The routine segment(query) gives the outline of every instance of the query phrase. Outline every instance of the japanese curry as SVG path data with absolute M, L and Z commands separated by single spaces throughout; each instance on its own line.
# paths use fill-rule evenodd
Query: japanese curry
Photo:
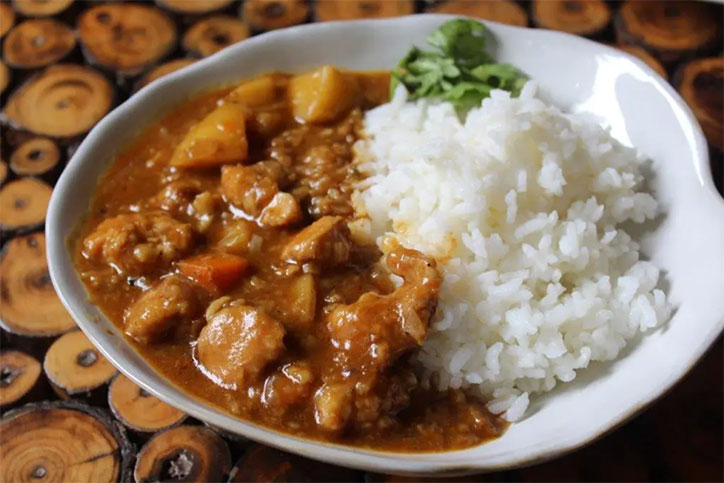
M 384 72 L 346 72 L 327 66 L 302 75 L 271 74 L 200 96 L 185 104 L 145 131 L 115 162 L 98 185 L 92 204 L 73 246 L 75 264 L 92 299 L 156 369 L 186 391 L 244 419 L 293 434 L 340 443 L 399 451 L 439 451 L 471 446 L 500 435 L 505 423 L 487 412 L 483 403 L 459 391 L 439 392 L 421 386 L 408 356 L 424 343 L 442 280 L 434 259 L 390 243 L 383 253 L 347 225 L 356 217 L 350 198 L 361 177 L 355 169 L 353 145 L 362 133 L 362 112 L 389 99 L 389 75 Z

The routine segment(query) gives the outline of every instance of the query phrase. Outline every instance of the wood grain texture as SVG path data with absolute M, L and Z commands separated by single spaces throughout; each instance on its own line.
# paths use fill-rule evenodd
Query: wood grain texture
M 158 0 L 140 5 L 153 13 L 150 21 L 128 13 L 124 3 L 117 7 L 65 0 L 0 0 L 0 36 L 5 42 L 12 26 L 39 17 L 76 28 L 84 12 L 94 11 L 91 39 L 86 34 L 85 59 L 74 49 L 62 56 L 66 65 L 52 59 L 44 71 L 0 64 L 0 94 L 6 117 L 0 128 L 0 180 L 4 190 L 11 185 L 12 206 L 19 195 L 27 206 L 41 208 L 28 225 L 2 233 L 0 264 L 0 413 L 6 413 L 0 425 L 0 481 L 47 481 L 59 475 L 77 480 L 119 481 L 124 475 L 132 481 L 134 464 L 139 478 L 176 478 L 197 474 L 223 481 L 437 481 L 358 472 L 306 460 L 226 434 L 222 429 L 208 428 L 142 391 L 124 376 L 117 375 L 108 387 L 106 376 L 99 382 L 78 368 L 79 344 L 49 353 L 55 363 L 52 379 L 68 387 L 95 386 L 87 391 L 59 391 L 70 402 L 59 402 L 41 365 L 54 341 L 75 327 L 49 283 L 43 232 L 22 235 L 30 228 L 42 228 L 48 187 L 34 191 L 38 181 L 26 177 L 33 168 L 33 139 L 43 136 L 60 151 L 61 162 L 53 169 L 54 177 L 34 172 L 50 183 L 81 138 L 116 102 L 122 102 L 136 89 L 194 61 L 186 55 L 203 56 L 244 37 L 236 34 L 214 40 L 215 32 L 204 31 L 194 43 L 177 41 L 213 14 L 247 22 L 255 33 L 309 21 L 399 15 L 415 11 L 435 11 L 473 16 L 516 25 L 527 25 L 530 18 L 542 26 L 571 30 L 567 19 L 583 14 L 582 1 L 544 2 L 501 0 L 401 0 L 393 5 L 375 0 L 334 1 L 270 0 Z M 724 389 L 724 342 L 720 339 L 683 382 L 637 417 L 592 444 L 560 458 L 531 467 L 454 479 L 448 481 L 724 481 Z M 721 135 L 722 101 L 722 6 L 691 2 L 641 1 L 606 1 L 612 19 L 579 32 L 618 46 L 642 59 L 663 75 L 668 75 L 700 119 L 711 143 L 712 166 L 720 191 L 724 172 Z M 67 464 L 88 459 L 81 442 L 89 437 L 102 456 L 95 465 Z M 545 12 L 535 11 L 535 3 L 554 10 L 554 23 L 545 20 Z M 34 183 L 29 196 L 17 188 L 17 183 Z M 33 437 L 31 446 L 16 438 L 22 433 Z M 151 43 L 136 36 L 140 32 L 157 39 Z M 6 168 L 14 154 L 16 172 Z M 144 449 L 137 461 L 134 446 Z M 92 357 L 85 355 L 79 359 L 88 364 Z M 49 457 L 58 451 L 59 459 Z

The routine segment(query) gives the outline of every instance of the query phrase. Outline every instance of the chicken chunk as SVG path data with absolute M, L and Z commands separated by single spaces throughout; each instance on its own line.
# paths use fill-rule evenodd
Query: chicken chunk
M 221 174 L 221 189 L 223 194 L 232 204 L 241 209 L 249 215 L 255 217 L 260 215 L 265 207 L 270 204 L 279 190 L 278 183 L 282 176 L 281 166 L 271 161 L 258 163 L 248 166 L 239 165 L 222 167 Z
M 348 423 L 352 414 L 354 399 L 354 391 L 353 384 L 349 382 L 341 383 L 326 383 L 319 388 L 314 395 L 315 413 L 315 420 L 319 426 L 329 431 L 341 431 Z
M 127 309 L 124 314 L 124 320 L 126 333 L 137 341 L 144 343 L 152 343 L 160 341 L 174 328 L 193 319 L 199 315 L 201 307 L 195 290 L 191 282 L 179 276 L 172 276 L 164 279 L 141 295 L 132 306 Z
M 315 376 L 311 364 L 306 361 L 298 361 L 293 363 L 287 364 L 266 379 L 262 395 L 262 402 L 268 407 L 274 409 L 280 409 L 283 413 L 288 408 L 307 399 L 312 393 Z
M 157 195 L 152 198 L 150 204 L 155 207 L 175 213 L 185 213 L 196 196 L 203 191 L 201 184 L 197 179 L 180 179 L 167 184 Z
M 418 385 L 414 373 L 392 366 L 401 355 L 424 342 L 429 321 L 435 311 L 441 280 L 434 261 L 413 250 L 397 248 L 388 255 L 387 263 L 391 271 L 404 279 L 403 285 L 389 295 L 381 295 L 371 292 L 365 293 L 354 303 L 337 307 L 329 315 L 327 326 L 332 344 L 336 348 L 335 365 L 328 370 L 322 387 L 316 392 L 314 400 L 316 421 L 320 427 L 328 431 L 339 431 L 350 425 L 363 425 L 397 412 L 410 404 L 410 392 Z
M 301 220 L 302 216 L 301 209 L 296 199 L 290 193 L 278 192 L 261 213 L 260 220 L 261 225 L 267 227 L 281 227 L 296 223 Z
M 372 292 L 365 293 L 354 303 L 337 307 L 330 315 L 327 326 L 335 347 L 341 347 L 348 366 L 356 369 L 373 368 L 384 368 L 405 352 L 422 344 L 427 336 L 428 323 L 436 308 L 442 278 L 436 269 L 435 261 L 413 250 L 397 248 L 387 256 L 387 264 L 391 271 L 404 279 L 403 285 L 392 293 L 387 295 L 382 295 Z
M 285 348 L 283 340 L 285 333 L 284 327 L 260 310 L 246 305 L 233 303 L 207 315 L 208 323 L 201 331 L 196 346 L 198 360 L 212 377 L 225 386 L 236 388 L 245 387 L 257 381 L 263 370 L 284 353 Z
M 285 260 L 299 265 L 310 262 L 314 262 L 320 265 L 329 267 L 345 263 L 349 258 L 351 246 L 350 233 L 345 221 L 339 216 L 324 216 L 298 233 L 290 240 L 283 250 L 282 255 Z
M 106 263 L 112 267 L 120 274 L 126 276 L 139 276 L 164 267 L 188 253 L 193 247 L 193 233 L 191 225 L 181 222 L 162 212 L 149 212 L 136 214 L 123 214 L 103 221 L 83 242 L 83 255 L 90 260 Z
M 393 371 L 363 373 L 358 371 L 352 371 L 350 377 L 341 380 L 336 376 L 328 379 L 315 393 L 314 399 L 315 411 L 315 420 L 322 429 L 332 432 L 338 432 L 350 426 L 361 427 L 395 414 L 410 405 L 411 391 L 417 386 L 417 377 L 407 369 Z

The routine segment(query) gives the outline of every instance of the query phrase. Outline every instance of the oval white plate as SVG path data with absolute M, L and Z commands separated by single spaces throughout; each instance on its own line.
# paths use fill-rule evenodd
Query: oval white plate
M 424 46 L 426 36 L 449 16 L 427 15 L 387 20 L 305 25 L 252 38 L 156 82 L 140 91 L 101 121 L 86 138 L 63 173 L 53 193 L 47 220 L 48 252 L 51 280 L 68 310 L 105 356 L 130 378 L 161 399 L 206 422 L 275 447 L 336 464 L 384 472 L 448 474 L 499 469 L 552 457 L 587 443 L 619 424 L 666 391 L 690 369 L 722 330 L 724 320 L 724 204 L 712 185 L 705 140 L 692 114 L 673 89 L 643 63 L 617 50 L 565 34 L 487 23 L 496 40 L 495 56 L 519 67 L 538 82 L 544 95 L 565 109 L 590 111 L 611 126 L 613 134 L 624 142 L 633 144 L 654 161 L 649 182 L 667 212 L 656 229 L 641 240 L 645 251 L 664 271 L 670 300 L 678 307 L 670 323 L 639 341 L 615 363 L 596 364 L 581 373 L 575 382 L 535 400 L 528 417 L 510 428 L 501 439 L 474 448 L 446 453 L 406 454 L 373 451 L 311 441 L 281 434 L 233 417 L 185 394 L 150 368 L 106 318 L 88 300 L 68 253 L 67 240 L 87 209 L 98 177 L 142 128 L 200 92 L 271 70 L 298 71 L 328 64 L 355 69 L 391 68 L 413 43 Z

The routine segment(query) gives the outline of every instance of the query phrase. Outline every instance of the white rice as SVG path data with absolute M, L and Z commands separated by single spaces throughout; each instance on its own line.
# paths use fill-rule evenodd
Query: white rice
M 570 382 L 589 362 L 615 359 L 631 337 L 660 325 L 672 311 L 662 291 L 656 288 L 660 270 L 650 262 L 640 261 L 639 246 L 620 225 L 627 220 L 640 223 L 657 215 L 657 203 L 651 195 L 639 190 L 641 157 L 612 138 L 608 131 L 581 116 L 566 114 L 536 98 L 536 85 L 530 81 L 518 99 L 497 90 L 461 123 L 450 103 L 407 102 L 405 90 L 399 88 L 391 102 L 366 113 L 365 121 L 368 139 L 357 143 L 359 168 L 369 175 L 353 198 L 362 220 L 354 225 L 368 229 L 382 247 L 385 236 L 392 236 L 405 245 L 436 257 L 442 264 L 444 277 L 439 306 L 427 341 L 417 355 L 424 383 L 441 389 L 464 387 L 490 400 L 489 410 L 514 422 L 525 414 L 531 393 L 549 391 L 559 382 Z

